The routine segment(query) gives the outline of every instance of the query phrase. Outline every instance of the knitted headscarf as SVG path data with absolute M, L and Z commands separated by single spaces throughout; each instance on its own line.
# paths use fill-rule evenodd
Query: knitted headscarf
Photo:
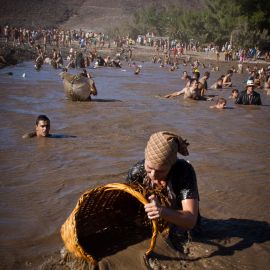
M 187 147 L 190 144 L 185 140 L 184 140 L 179 136 L 167 131 L 162 131 L 152 134 L 149 140 L 145 149 L 145 159 L 149 161 L 154 165 L 161 165 L 171 167 L 176 162 L 177 158 L 177 152 L 185 156 L 189 155 Z

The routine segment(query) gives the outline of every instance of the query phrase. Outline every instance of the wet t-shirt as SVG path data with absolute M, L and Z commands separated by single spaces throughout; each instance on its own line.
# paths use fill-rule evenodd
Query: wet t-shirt
M 169 187 L 171 187 L 176 199 L 176 203 L 178 206 L 181 205 L 181 201 L 187 199 L 199 199 L 199 195 L 198 191 L 196 175 L 194 169 L 190 163 L 183 159 L 178 159 L 171 169 L 169 173 L 167 178 Z M 133 183 L 137 182 L 142 184 L 146 182 L 147 174 L 144 165 L 144 160 L 142 160 L 137 163 L 128 171 L 128 175 L 125 182 Z

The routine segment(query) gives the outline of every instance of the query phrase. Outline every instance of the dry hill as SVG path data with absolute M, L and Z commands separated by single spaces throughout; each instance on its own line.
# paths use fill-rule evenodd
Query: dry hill
M 31 0 L 0 0 L 1 12 L 0 21 L 0 25 L 8 24 L 14 26 L 41 27 L 66 27 L 70 29 L 77 29 L 81 28 L 87 30 L 102 31 L 106 31 L 106 29 L 125 23 L 132 18 L 132 14 L 140 9 L 152 4 L 165 6 L 172 5 L 181 6 L 184 8 L 196 8 L 201 5 L 203 0 L 118 0 Z

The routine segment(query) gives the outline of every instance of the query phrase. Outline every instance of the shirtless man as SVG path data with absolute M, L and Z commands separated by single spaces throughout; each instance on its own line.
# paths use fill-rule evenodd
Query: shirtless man
M 224 88 L 229 87 L 233 86 L 232 85 L 231 76 L 232 78 L 233 72 L 232 70 L 228 70 L 226 75 L 224 76 L 223 81 L 223 86 Z
M 49 118 L 45 115 L 39 115 L 36 120 L 36 127 L 35 125 L 36 130 L 35 132 L 27 133 L 22 136 L 23 139 L 27 138 L 31 138 L 35 137 L 39 138 L 44 137 L 49 137 L 52 135 L 49 133 L 50 129 L 50 122 Z
M 164 98 L 173 98 L 181 95 L 184 94 L 187 96 L 190 91 L 191 81 L 193 80 L 189 80 L 186 85 L 182 90 L 174 92 L 170 94 L 165 95 Z
M 221 77 L 219 77 L 215 83 L 209 88 L 213 89 L 222 89 L 223 85 L 223 79 L 225 76 L 226 75 L 221 75 Z
M 204 75 L 199 81 L 199 85 L 198 87 L 201 92 L 201 96 L 204 96 L 206 92 L 208 87 L 207 85 L 207 81 L 210 76 L 210 72 L 206 71 L 204 74 Z
M 198 100 L 212 100 L 212 98 L 207 98 L 203 96 L 201 96 L 201 93 L 199 89 L 198 88 L 198 81 L 195 79 L 191 79 L 189 84 L 180 91 L 175 92 L 164 96 L 165 98 L 169 98 L 178 96 L 182 94 L 184 94 L 184 99 L 191 98 L 189 99 Z

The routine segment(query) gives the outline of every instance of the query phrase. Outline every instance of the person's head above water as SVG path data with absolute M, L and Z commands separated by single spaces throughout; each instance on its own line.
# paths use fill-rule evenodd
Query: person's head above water
M 216 104 L 216 108 L 220 109 L 224 109 L 227 103 L 226 99 L 221 97 L 221 98 L 218 99 Z
M 47 137 L 49 136 L 50 126 L 50 122 L 49 118 L 45 115 L 39 115 L 36 120 L 36 136 L 39 137 Z
M 145 168 L 147 173 L 149 177 L 152 181 L 159 180 L 165 180 L 171 168 L 175 163 L 177 159 L 177 152 L 185 156 L 189 155 L 187 147 L 190 144 L 185 140 L 184 140 L 179 136 L 173 133 L 166 131 L 161 131 L 151 135 L 149 140 L 145 149 Z

